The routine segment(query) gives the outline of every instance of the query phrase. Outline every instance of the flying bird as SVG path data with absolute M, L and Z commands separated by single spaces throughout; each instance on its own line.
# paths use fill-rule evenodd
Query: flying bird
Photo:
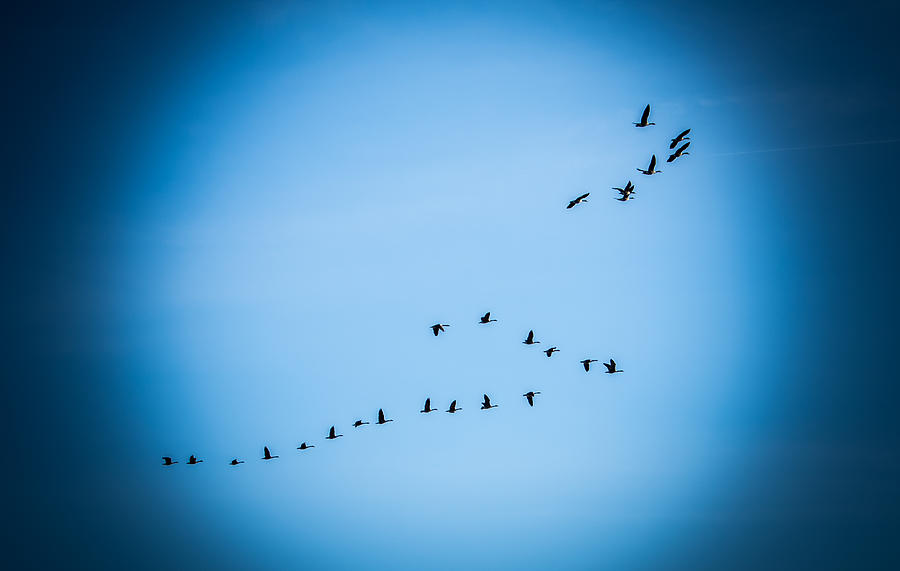
M 650 113 L 650 105 L 648 104 L 645 108 L 642 114 L 641 119 L 639 123 L 632 123 L 637 127 L 642 128 L 640 127 L 645 127 L 656 124 L 653 122 L 648 122 L 649 117 Z
M 164 467 L 165 466 L 170 466 L 179 462 L 173 461 L 171 457 L 165 456 L 166 457 L 162 457 Z
M 616 187 L 612 187 L 612 189 L 617 191 L 621 194 L 629 194 L 635 192 L 635 187 L 630 179 L 624 188 Z
M 534 334 L 533 330 L 530 330 L 528 335 L 524 342 L 522 343 L 529 345 L 540 343 L 540 341 L 535 341 L 534 338 Z
M 606 373 L 612 374 L 613 373 L 617 373 L 624 372 L 624 371 L 616 369 L 616 362 L 611 358 L 609 363 L 603 363 L 607 370 Z
M 590 367 L 590 363 L 598 361 L 594 359 L 586 359 L 579 362 L 583 365 L 585 371 L 589 373 Z
M 452 413 L 454 413 L 463 409 L 457 407 L 457 401 L 453 400 L 450 405 L 449 409 L 445 412 Z
M 541 394 L 540 391 L 529 391 L 523 395 L 526 399 L 529 405 L 533 407 L 533 404 L 535 395 Z
M 639 168 L 635 169 L 643 174 L 647 175 L 651 175 L 663 172 L 655 169 L 657 160 L 654 153 L 651 158 L 648 169 L 644 170 Z
M 352 426 L 356 428 L 357 428 L 363 425 L 370 424 L 369 422 L 365 422 L 361 420 L 356 420 L 353 424 Z
M 242 461 L 241 461 L 235 458 L 230 463 L 230 465 L 235 466 L 246 462 Z
M 335 427 L 333 426 L 330 428 L 329 435 L 325 438 L 329 439 L 333 439 L 344 436 L 341 434 L 335 434 Z
M 678 134 L 675 138 L 672 139 L 670 144 L 669 149 L 673 149 L 681 142 L 685 140 L 689 140 L 691 138 L 687 136 L 691 131 L 690 127 L 682 132 Z
M 482 404 L 481 409 L 484 410 L 497 407 L 499 405 L 492 405 L 490 401 L 490 399 L 487 394 L 484 394 L 484 401 Z
M 433 330 L 434 336 L 439 336 L 437 335 L 441 332 L 445 332 L 445 331 L 444 327 L 448 327 L 451 325 L 447 324 L 442 324 L 438 323 L 429 327 Z
M 546 354 L 548 358 L 551 357 L 554 352 L 558 352 L 561 351 L 554 346 L 542 352 Z
M 309 445 L 305 442 L 302 442 L 299 447 L 296 448 L 299 450 L 305 450 L 316 447 L 313 445 Z M 333 435 L 333 430 L 332 433 Z
M 279 458 L 279 456 L 275 455 L 276 456 L 271 455 L 269 450 L 267 446 L 264 446 L 264 455 L 261 459 L 265 460 L 269 460 L 277 458 Z
M 383 409 L 379 409 L 378 415 L 378 419 L 377 424 L 381 425 L 382 424 L 383 424 L 394 421 L 391 419 L 387 419 L 386 421 L 384 414 Z
M 431 398 L 426 398 L 426 401 L 425 401 L 423 410 L 419 411 L 422 413 L 429 413 L 434 411 L 437 409 L 431 408 L 430 399 Z
M 587 202 L 587 198 L 590 193 L 585 193 L 574 199 L 569 202 L 566 208 L 570 209 L 579 204 L 583 202 Z
M 490 311 L 487 311 L 480 319 L 480 324 L 486 324 L 490 322 L 495 322 L 498 320 L 494 319 L 490 319 Z
M 199 460 L 193 455 L 192 454 L 186 464 L 193 465 L 204 462 L 202 461 L 204 460 Z
M 672 162 L 683 155 L 687 155 L 691 154 L 685 150 L 690 146 L 691 142 L 689 141 L 681 146 L 673 153 L 668 157 L 667 162 Z

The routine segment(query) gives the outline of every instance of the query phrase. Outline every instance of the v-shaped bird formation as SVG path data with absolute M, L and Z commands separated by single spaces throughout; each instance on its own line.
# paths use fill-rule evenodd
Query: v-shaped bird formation
M 690 137 L 691 129 L 687 128 L 669 140 L 668 149 L 673 151 L 665 162 L 672 163 L 681 157 L 690 154 L 687 150 L 691 144 Z M 635 186 L 629 179 L 624 187 L 613 187 L 619 194 L 618 201 L 626 202 L 634 198 Z M 651 107 L 649 103 L 644 109 L 638 122 L 632 124 L 637 128 L 646 128 L 657 124 L 650 121 Z M 637 168 L 639 172 L 645 175 L 654 175 L 663 172 L 656 169 L 657 162 L 656 155 L 652 154 L 647 169 Z M 590 192 L 586 192 L 569 201 L 566 210 L 587 202 Z M 622 373 L 614 359 L 610 358 L 608 362 L 602 363 L 606 369 L 605 373 L 610 374 Z M 435 338 L 445 332 L 449 324 L 439 322 L 429 326 Z M 531 390 L 522 395 L 527 403 L 528 407 L 534 407 L 535 399 L 542 392 Z M 500 406 L 493 403 L 489 395 L 484 393 L 480 409 L 486 411 Z M 379 408 L 375 425 L 384 425 L 395 420 L 385 416 L 384 408 Z M 521 344 L 533 345 L 542 343 L 535 336 L 534 330 L 530 330 Z M 499 321 L 492 318 L 489 310 L 478 319 L 477 325 L 487 325 Z M 278 455 L 271 454 L 268 446 L 264 446 L 261 460 L 268 461 L 279 459 Z M 598 362 L 597 359 L 586 358 L 579 361 L 586 373 L 590 372 L 592 363 Z M 336 433 L 336 428 L 333 424 L 325 437 L 326 440 L 335 440 L 345 435 Z M 424 402 L 424 406 L 420 413 L 438 412 L 431 404 L 431 398 L 427 397 Z M 446 413 L 454 414 L 463 410 L 457 403 L 457 400 L 452 400 Z M 169 456 L 162 456 L 162 466 L 171 466 L 180 463 Z M 561 350 L 556 346 L 552 346 L 542 352 L 549 358 Z M 303 441 L 296 449 L 302 452 L 310 450 L 316 446 Z M 205 462 L 191 454 L 185 464 L 195 465 Z M 371 423 L 358 418 L 352 425 L 355 429 Z M 226 463 L 231 466 L 238 466 L 246 462 L 236 458 Z

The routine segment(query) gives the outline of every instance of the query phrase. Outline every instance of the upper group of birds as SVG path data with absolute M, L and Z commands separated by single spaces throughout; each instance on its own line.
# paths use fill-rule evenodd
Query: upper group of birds
M 671 163 L 684 155 L 690 154 L 687 149 L 691 143 L 689 135 L 692 129 L 687 128 L 670 140 L 669 149 L 673 151 L 666 161 Z M 612 187 L 621 194 L 616 200 L 625 202 L 633 198 L 636 186 L 629 180 L 624 188 Z M 639 122 L 632 123 L 636 128 L 645 128 L 657 124 L 649 121 L 651 109 L 649 103 L 644 109 Z M 644 175 L 653 175 L 663 172 L 656 169 L 657 159 L 653 153 L 647 169 L 636 168 Z M 603 363 L 607 373 L 612 374 L 624 372 L 618 368 L 614 359 L 610 358 L 608 362 Z M 435 337 L 446 332 L 445 328 L 451 325 L 444 323 L 436 323 L 430 327 Z M 590 193 L 585 193 L 570 201 L 565 208 L 569 209 L 586 201 Z M 498 406 L 492 403 L 489 395 L 484 394 L 480 410 L 489 410 Z M 523 394 L 529 406 L 533 407 L 536 395 L 541 395 L 540 391 L 530 391 Z M 534 331 L 530 330 L 522 343 L 526 345 L 541 344 L 535 337 Z M 385 417 L 384 409 L 379 409 L 376 424 L 382 425 L 394 421 Z M 481 325 L 487 325 L 498 320 L 491 318 L 491 312 L 486 312 L 477 323 Z M 426 397 L 421 413 L 430 413 L 438 410 L 431 407 L 431 399 Z M 335 426 L 330 426 L 326 440 L 334 440 L 345 435 L 337 434 Z M 264 446 L 262 460 L 269 461 L 280 457 L 271 454 L 268 446 Z M 580 361 L 586 373 L 590 371 L 591 363 L 596 363 L 597 359 L 586 358 Z M 457 400 L 453 400 L 445 412 L 453 414 L 462 410 L 457 404 Z M 164 467 L 180 463 L 169 456 L 162 456 Z M 185 464 L 194 465 L 205 462 L 192 454 Z M 554 346 L 542 351 L 548 358 L 561 350 Z M 316 447 L 304 441 L 296 449 L 303 451 Z M 371 423 L 358 419 L 352 425 L 355 429 Z M 246 462 L 234 457 L 228 464 L 235 467 Z

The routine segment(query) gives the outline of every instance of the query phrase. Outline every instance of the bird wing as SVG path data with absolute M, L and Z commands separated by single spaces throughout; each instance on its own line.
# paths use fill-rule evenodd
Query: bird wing
M 572 200 L 573 201 L 570 201 L 566 208 L 569 209 L 573 208 L 576 205 L 576 201 Z
M 588 192 L 578 197 L 577 200 L 579 201 L 583 200 L 588 197 L 590 193 Z
M 333 438 L 335 435 L 335 428 L 333 425 L 330 429 L 329 434 L 329 436 Z
M 645 108 L 642 115 L 641 119 L 641 123 L 643 124 L 647 123 L 649 117 L 650 111 L 650 105 L 648 104 Z
M 691 132 L 691 128 L 688 128 L 679 134 L 677 138 L 682 139 L 686 136 Z
M 490 317 L 491 314 L 489 310 L 488 313 L 487 311 L 483 317 L 483 319 L 487 321 L 488 319 L 489 321 Z
M 425 406 L 424 408 L 425 410 L 429 410 L 430 408 L 430 398 L 427 398 L 425 402 Z
M 648 170 L 648 171 L 652 171 L 655 169 L 656 163 L 656 159 L 655 155 L 656 154 L 652 155 Z
M 453 400 L 450 405 L 450 409 L 453 410 L 455 409 L 457 401 L 455 400 Z
M 378 421 L 381 423 L 383 423 L 385 418 L 384 416 L 383 409 L 379 409 L 378 417 Z
M 526 340 L 529 342 L 532 342 L 534 337 L 534 335 L 533 330 L 530 330 Z
M 437 325 L 433 325 L 432 328 L 434 335 L 437 336 L 439 332 L 439 328 L 441 328 Z
M 490 407 L 490 400 L 488 396 L 489 395 L 484 394 L 484 405 L 488 407 Z
M 689 141 L 688 141 L 676 150 L 676 154 L 680 154 L 682 153 L 690 146 L 691 142 Z
M 616 362 L 611 357 L 610 362 L 610 364 L 613 370 L 617 369 L 616 368 Z
M 590 362 L 587 360 L 583 361 L 582 362 L 585 372 L 589 372 Z
M 527 400 L 530 406 L 533 406 L 533 395 L 529 394 L 530 395 L 526 395 Z

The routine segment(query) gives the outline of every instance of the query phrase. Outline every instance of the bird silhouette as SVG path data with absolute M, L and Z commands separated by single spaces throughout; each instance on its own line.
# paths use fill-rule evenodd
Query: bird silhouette
M 369 422 L 365 422 L 361 420 L 356 420 L 353 424 L 352 426 L 356 428 L 357 428 L 363 425 L 370 424 Z
M 204 460 L 199 460 L 193 455 L 192 454 L 186 464 L 193 465 L 204 462 L 202 461 Z
M 585 193 L 570 201 L 566 208 L 570 209 L 579 204 L 583 202 L 587 202 L 587 198 L 590 193 Z
M 560 351 L 557 347 L 553 346 L 543 352 L 547 355 L 548 358 L 551 357 L 554 352 L 558 352 Z
M 484 410 L 497 407 L 499 405 L 492 405 L 490 401 L 490 399 L 487 394 L 484 394 L 484 401 L 482 404 L 481 409 Z
M 530 330 L 526 338 L 523 342 L 525 344 L 530 345 L 540 343 L 540 341 L 535 341 L 534 338 L 534 334 L 533 330 Z
M 657 161 L 654 153 L 651 158 L 648 169 L 646 170 L 638 168 L 636 169 L 643 174 L 647 175 L 651 175 L 663 172 L 655 169 Z
M 529 391 L 523 395 L 526 399 L 529 405 L 533 407 L 535 394 L 536 395 L 541 394 L 540 391 Z
M 178 463 L 177 461 L 173 461 L 171 457 L 165 456 L 163 457 L 162 458 L 164 467 L 165 466 L 170 466 Z
M 455 413 L 462 410 L 461 408 L 457 408 L 457 402 L 458 401 L 454 400 L 451 403 L 449 409 L 445 412 L 450 413 Z
M 624 372 L 624 371 L 616 369 L 616 362 L 611 358 L 609 363 L 603 363 L 607 370 L 606 373 L 612 374 L 613 373 L 617 373 Z
M 590 363 L 598 361 L 594 359 L 586 359 L 579 362 L 583 365 L 585 371 L 589 373 L 590 367 Z
M 434 334 L 434 336 L 438 336 L 440 332 L 445 332 L 445 331 L 444 327 L 448 327 L 451 325 L 447 324 L 442 324 L 439 323 L 432 325 L 431 328 Z
M 639 123 L 632 123 L 637 127 L 645 127 L 656 124 L 653 122 L 648 122 L 649 117 L 650 113 L 650 105 L 648 104 L 645 108 L 642 114 L 641 119 Z
M 480 319 L 480 324 L 486 324 L 490 322 L 495 322 L 498 320 L 494 319 L 490 319 L 491 311 L 487 311 Z
M 431 398 L 426 398 L 423 410 L 419 411 L 422 413 L 429 413 L 434 411 L 437 409 L 431 408 L 430 399 Z
M 384 414 L 383 409 L 379 409 L 378 415 L 378 419 L 377 424 L 381 425 L 394 420 L 391 419 L 385 419 L 385 415 Z
M 612 189 L 617 191 L 621 194 L 629 194 L 635 191 L 635 187 L 630 179 L 624 188 L 616 187 L 612 187 Z
M 235 458 L 230 463 L 230 465 L 235 466 L 246 462 L 242 461 L 241 461 Z
M 686 136 L 691 132 L 690 127 L 680 133 L 674 138 L 672 139 L 670 144 L 669 149 L 674 149 L 678 144 L 684 140 L 688 140 L 691 138 Z
M 681 156 L 691 154 L 685 150 L 690 146 L 691 142 L 688 141 L 681 146 L 673 153 L 668 157 L 667 162 L 671 163 Z
M 309 445 L 305 442 L 302 442 L 299 447 L 296 448 L 299 450 L 305 450 L 316 447 L 313 445 Z
M 338 438 L 344 436 L 341 434 L 335 434 L 335 428 L 333 425 L 330 429 L 329 434 L 326 438 L 329 439 L 333 439 Z
M 275 455 L 276 456 L 271 455 L 269 450 L 267 446 L 264 446 L 264 455 L 261 459 L 265 460 L 269 460 L 277 458 L 279 458 L 279 456 Z

